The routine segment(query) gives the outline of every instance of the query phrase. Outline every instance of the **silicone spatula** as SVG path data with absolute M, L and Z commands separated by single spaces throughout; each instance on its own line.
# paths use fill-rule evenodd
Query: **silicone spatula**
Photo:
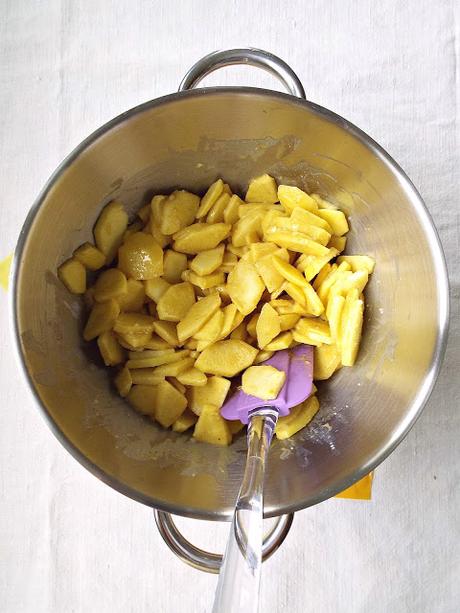
M 292 349 L 277 352 L 263 365 L 270 365 L 286 373 L 286 381 L 277 398 L 268 401 L 246 394 L 239 388 L 222 407 L 221 414 L 224 418 L 232 420 L 238 419 L 243 423 L 248 424 L 247 439 L 248 443 L 247 460 L 242 483 L 236 503 L 227 546 L 220 574 L 212 613 L 256 613 L 258 609 L 262 555 L 263 529 L 263 488 L 266 462 L 269 449 L 278 417 L 288 415 L 291 408 L 302 402 L 311 394 L 313 375 L 313 347 L 306 345 L 299 345 Z

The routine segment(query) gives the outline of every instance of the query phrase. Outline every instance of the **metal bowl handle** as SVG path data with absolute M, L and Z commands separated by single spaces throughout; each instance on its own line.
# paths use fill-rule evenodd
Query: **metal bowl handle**
M 252 48 L 245 48 L 211 52 L 196 62 L 186 74 L 179 86 L 179 91 L 184 91 L 195 87 L 208 75 L 218 69 L 226 66 L 235 65 L 249 65 L 258 67 L 263 69 L 275 76 L 286 88 L 292 95 L 304 99 L 306 98 L 304 89 L 299 79 L 296 74 L 289 65 L 280 58 L 264 50 Z
M 223 556 L 215 553 L 210 553 L 198 548 L 187 540 L 178 529 L 169 513 L 155 509 L 154 514 L 155 520 L 159 531 L 163 539 L 170 549 L 184 562 L 199 570 L 211 573 L 219 573 Z M 267 560 L 281 545 L 284 541 L 292 525 L 294 514 L 290 513 L 279 517 L 271 530 L 266 536 L 263 544 L 262 557 L 263 561 Z

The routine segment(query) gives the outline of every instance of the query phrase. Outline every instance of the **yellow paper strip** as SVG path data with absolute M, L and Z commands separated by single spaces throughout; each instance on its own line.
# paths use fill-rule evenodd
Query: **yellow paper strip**
M 4 259 L 0 263 L 0 284 L 6 292 L 7 288 L 8 290 L 9 273 L 11 265 L 13 254 L 10 254 Z
M 370 500 L 371 496 L 373 477 L 373 471 L 345 490 L 335 496 L 338 498 L 353 499 L 366 500 Z

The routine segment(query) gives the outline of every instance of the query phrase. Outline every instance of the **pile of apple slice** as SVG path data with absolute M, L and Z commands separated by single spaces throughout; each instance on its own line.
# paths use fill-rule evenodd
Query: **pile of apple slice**
M 363 291 L 374 268 L 374 260 L 366 255 L 343 255 L 349 225 L 344 212 L 324 198 L 293 186 L 277 185 L 272 177 L 266 174 L 251 180 L 244 201 L 221 179 L 216 180 L 202 197 L 179 189 L 168 195 L 157 195 L 138 211 L 138 217 L 128 226 L 128 217 L 121 202 L 111 202 L 104 208 L 94 228 L 95 245 L 85 242 L 57 269 L 60 278 L 71 292 L 83 294 L 90 312 L 83 334 L 86 342 L 96 339 L 104 364 L 116 369 L 114 380 L 118 391 L 134 408 L 167 428 L 182 432 L 194 426 L 195 439 L 218 444 L 229 444 L 242 425 L 224 421 L 219 412 L 231 386 L 231 379 L 269 358 L 276 351 L 304 343 L 315 346 L 315 380 L 328 379 L 340 366 L 353 366 L 359 349 L 364 309 Z M 285 439 L 306 425 L 320 406 L 314 395 L 278 423 L 277 436 Z M 87 288 L 88 274 L 93 275 L 95 281 Z

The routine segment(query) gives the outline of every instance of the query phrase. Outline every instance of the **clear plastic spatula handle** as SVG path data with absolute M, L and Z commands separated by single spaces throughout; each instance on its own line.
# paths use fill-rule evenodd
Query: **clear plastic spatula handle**
M 263 535 L 263 491 L 266 460 L 278 417 L 278 410 L 274 407 L 263 407 L 250 411 L 248 426 L 248 445 L 247 460 L 243 479 L 236 505 L 214 601 L 212 613 L 257 613 L 259 598 Z

